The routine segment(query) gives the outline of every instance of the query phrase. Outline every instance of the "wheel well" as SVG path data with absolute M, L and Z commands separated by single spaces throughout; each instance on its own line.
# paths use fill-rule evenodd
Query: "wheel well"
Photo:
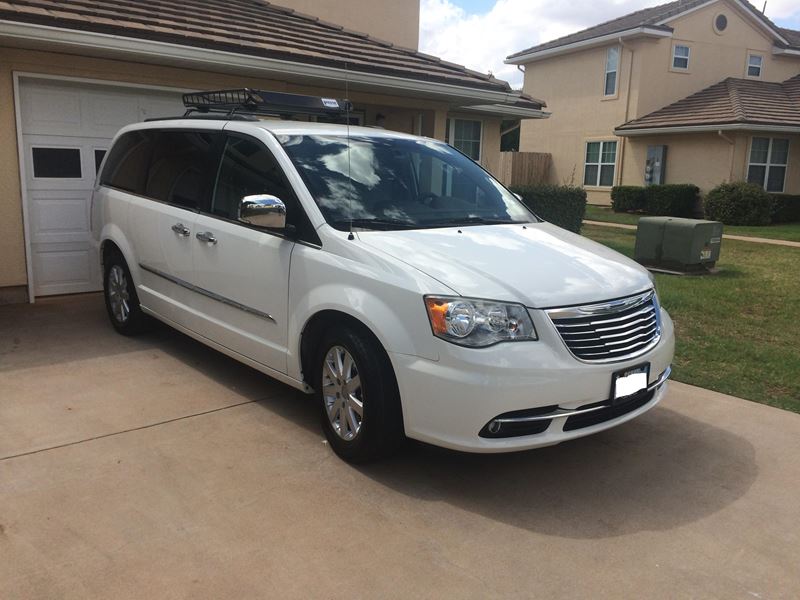
M 122 257 L 122 252 L 119 248 L 113 241 L 109 240 L 104 240 L 101 245 L 101 252 L 102 262 L 103 266 L 104 266 L 108 258 L 114 254 L 118 254 Z
M 302 376 L 306 384 L 313 387 L 313 382 L 310 377 L 315 350 L 325 334 L 331 327 L 339 325 L 350 326 L 367 336 L 373 339 L 384 355 L 388 362 L 389 357 L 380 341 L 370 328 L 356 318 L 346 313 L 334 310 L 326 310 L 315 314 L 307 323 L 301 335 L 300 353 Z

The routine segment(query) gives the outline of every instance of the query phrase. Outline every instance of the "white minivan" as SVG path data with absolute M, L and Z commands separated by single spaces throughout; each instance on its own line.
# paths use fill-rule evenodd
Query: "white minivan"
M 119 132 L 102 166 L 93 195 L 92 222 L 104 275 L 105 300 L 112 325 L 123 335 L 137 333 L 151 316 L 280 381 L 316 396 L 326 437 L 336 453 L 350 462 L 381 457 L 407 437 L 449 448 L 473 452 L 501 452 L 545 446 L 601 431 L 629 420 L 652 408 L 664 396 L 674 349 L 673 324 L 658 299 L 650 273 L 619 253 L 539 219 L 478 164 L 443 142 L 384 130 L 326 123 L 260 119 L 232 111 L 220 114 L 211 109 L 179 118 L 130 125 Z M 326 110 L 338 101 L 321 99 Z

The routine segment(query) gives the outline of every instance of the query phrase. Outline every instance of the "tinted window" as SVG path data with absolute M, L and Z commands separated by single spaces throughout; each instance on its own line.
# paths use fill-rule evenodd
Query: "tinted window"
M 71 178 L 80 179 L 82 175 L 80 150 L 76 148 L 38 148 L 32 148 L 33 169 L 35 178 Z
M 134 131 L 125 134 L 118 139 L 111 150 L 102 173 L 100 183 L 106 185 L 143 196 L 147 174 L 147 170 L 152 151 L 153 132 L 149 131 Z
M 222 138 L 221 134 L 212 132 L 174 131 L 159 131 L 154 134 L 153 149 L 144 194 L 151 198 L 193 210 L 206 210 L 209 204 L 213 180 L 217 168 L 219 143 Z
M 281 168 L 272 154 L 264 145 L 257 141 L 249 138 L 230 136 L 227 141 L 212 203 L 212 213 L 233 220 L 238 219 L 238 210 L 241 199 L 246 196 L 260 194 L 274 195 L 283 201 L 287 208 L 287 222 L 296 226 L 300 224 L 302 210 Z

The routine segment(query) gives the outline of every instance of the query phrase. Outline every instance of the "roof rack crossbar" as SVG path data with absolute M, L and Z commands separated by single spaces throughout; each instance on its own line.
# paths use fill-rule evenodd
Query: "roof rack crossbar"
M 348 99 L 327 98 L 280 92 L 274 92 L 245 88 L 186 93 L 183 97 L 183 102 L 187 110 L 184 116 L 188 117 L 193 113 L 225 113 L 228 119 L 238 114 L 288 117 L 298 115 L 311 115 L 344 116 L 352 109 L 352 104 Z

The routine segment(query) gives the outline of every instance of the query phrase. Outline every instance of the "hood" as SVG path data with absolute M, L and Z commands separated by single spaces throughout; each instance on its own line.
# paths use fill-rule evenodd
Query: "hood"
M 462 228 L 428 229 L 405 231 L 368 231 L 357 234 L 362 242 L 410 265 L 436 279 L 463 296 L 522 303 L 533 308 L 542 308 L 591 303 L 631 295 L 649 289 L 652 285 L 647 271 L 636 263 L 619 253 L 588 239 L 547 223 L 529 224 L 524 228 L 519 225 L 466 226 Z

